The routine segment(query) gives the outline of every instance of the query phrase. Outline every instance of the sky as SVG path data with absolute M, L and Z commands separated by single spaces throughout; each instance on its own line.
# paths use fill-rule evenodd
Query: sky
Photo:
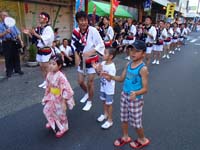
M 190 6 L 193 5 L 193 6 L 198 4 L 198 1 L 200 0 L 189 0 L 189 4 Z

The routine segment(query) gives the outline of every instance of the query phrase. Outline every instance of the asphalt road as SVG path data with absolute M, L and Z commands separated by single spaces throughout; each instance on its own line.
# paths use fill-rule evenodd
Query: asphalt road
M 108 130 L 102 130 L 96 119 L 102 111 L 102 104 L 98 98 L 99 84 L 98 77 L 95 81 L 95 96 L 92 109 L 88 112 L 84 112 L 80 109 L 84 106 L 79 101 L 83 93 L 77 85 L 76 80 L 76 73 L 75 68 L 65 68 L 64 71 L 67 75 L 70 82 L 75 91 L 76 107 L 71 111 L 67 111 L 70 129 L 66 135 L 60 139 L 55 138 L 54 133 L 45 129 L 45 125 L 46 121 L 42 112 L 42 106 L 40 102 L 45 91 L 36 86 L 42 81 L 39 68 L 28 68 L 24 66 L 25 76 L 20 76 L 16 75 L 9 79 L 1 79 L 0 82 L 0 136 L 0 150 L 86 150 L 127 150 L 132 149 L 127 145 L 117 149 L 113 145 L 113 141 L 117 138 L 121 136 L 119 109 L 120 94 L 122 86 L 121 82 L 116 84 L 116 93 L 114 97 L 115 101 L 113 105 L 113 117 L 114 123 L 113 127 Z M 162 60 L 160 65 L 151 65 L 149 69 L 150 70 L 149 83 L 149 91 L 145 98 L 144 114 L 143 119 L 143 124 L 146 136 L 151 139 L 151 144 L 142 150 L 200 150 L 200 116 L 200 78 L 200 33 L 192 33 L 186 45 L 169 60 Z M 120 74 L 126 61 L 123 55 L 118 55 L 115 59 L 118 74 Z M 136 136 L 134 129 L 130 128 L 130 136 L 134 139 Z

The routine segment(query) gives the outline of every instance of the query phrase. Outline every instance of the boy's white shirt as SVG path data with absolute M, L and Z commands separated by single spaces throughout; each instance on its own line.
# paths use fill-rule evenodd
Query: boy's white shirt
M 113 80 L 109 81 L 104 78 L 101 78 L 100 81 L 101 82 L 100 87 L 100 91 L 106 93 L 108 95 L 113 95 L 115 91 L 115 81 Z M 102 65 L 102 69 L 105 73 L 106 72 L 111 75 L 114 76 L 116 75 L 116 68 L 114 63 L 108 64 L 107 66 L 106 63 L 105 65 L 106 61 L 104 61 L 100 64 Z M 103 86 L 102 84 L 103 81 Z

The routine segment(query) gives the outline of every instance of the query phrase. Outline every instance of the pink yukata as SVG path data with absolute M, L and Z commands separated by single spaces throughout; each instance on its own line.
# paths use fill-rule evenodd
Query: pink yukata
M 56 124 L 60 131 L 66 130 L 67 132 L 68 128 L 68 120 L 66 114 L 66 102 L 70 108 L 74 106 L 74 101 L 73 97 L 74 93 L 65 75 L 60 71 L 59 71 L 55 73 L 51 72 L 49 72 L 46 79 L 47 83 L 47 86 L 44 97 L 42 101 L 42 102 L 44 105 L 43 112 L 48 122 L 53 130 L 55 131 Z M 56 92 L 55 93 L 55 88 L 58 91 Z M 54 92 L 52 92 L 52 89 L 54 89 Z M 70 105 L 71 103 L 71 107 Z

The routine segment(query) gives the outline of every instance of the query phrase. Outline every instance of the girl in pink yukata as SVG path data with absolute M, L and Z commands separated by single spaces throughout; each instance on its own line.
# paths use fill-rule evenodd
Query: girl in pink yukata
M 67 105 L 71 110 L 75 104 L 74 101 L 73 97 L 74 93 L 66 77 L 60 70 L 62 66 L 63 63 L 61 55 L 56 55 L 50 59 L 49 66 L 49 72 L 46 79 L 47 83 L 47 86 L 44 97 L 42 101 L 44 105 L 44 107 L 43 112 L 47 120 L 46 128 L 51 129 L 49 128 L 53 129 L 56 134 L 56 138 L 57 136 L 59 138 L 63 136 L 66 131 L 67 133 L 68 127 L 68 120 L 66 115 Z M 58 127 L 58 131 L 55 130 L 56 126 Z

